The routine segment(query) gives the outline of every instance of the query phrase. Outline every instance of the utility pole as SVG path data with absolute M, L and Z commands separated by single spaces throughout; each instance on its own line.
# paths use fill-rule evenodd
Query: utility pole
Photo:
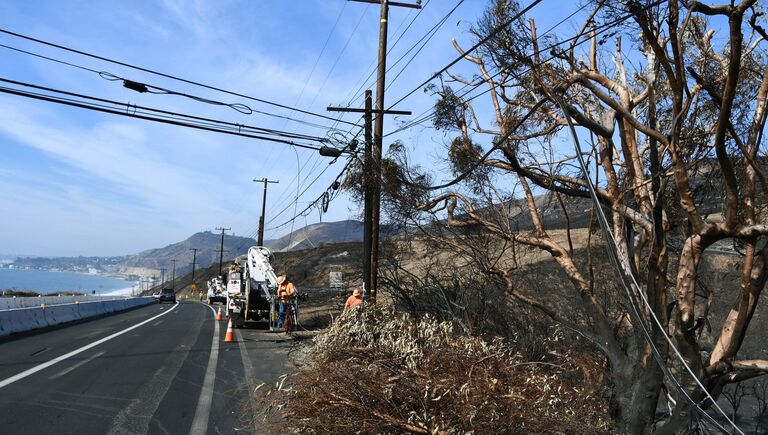
M 190 248 L 192 249 L 189 249 L 193 251 L 193 255 L 192 272 L 191 283 L 192 291 L 196 290 L 196 286 L 194 282 L 195 271 L 196 261 L 196 253 L 198 249 L 199 248 Z
M 365 142 L 364 147 L 364 174 L 363 178 L 364 188 L 364 236 L 363 245 L 364 253 L 363 276 L 364 274 L 363 287 L 364 291 L 368 291 L 372 288 L 371 273 L 371 256 L 372 208 L 372 184 L 370 179 L 371 169 L 372 135 L 372 94 L 371 90 L 365 90 L 364 138 Z
M 165 282 L 165 271 L 168 269 L 166 268 L 161 268 L 161 286 L 164 286 Z
M 364 250 L 366 250 L 364 264 L 364 283 L 367 287 L 369 292 L 369 301 L 375 304 L 378 278 L 378 266 L 381 180 L 381 163 L 384 114 L 401 114 L 410 115 L 410 112 L 400 111 L 388 111 L 384 108 L 388 15 L 390 5 L 417 9 L 421 8 L 421 4 L 414 4 L 384 0 L 349 0 L 364 3 L 380 4 L 380 19 L 378 57 L 378 66 L 375 108 L 371 111 L 366 101 L 366 128 L 369 128 L 370 113 L 376 113 L 373 129 L 372 147 L 370 139 L 366 136 L 366 162 L 370 171 L 370 176 L 363 179 L 371 181 L 371 186 L 365 186 L 366 197 L 370 202 L 370 220 L 369 227 L 364 230 Z M 366 249 L 366 229 L 370 232 L 370 246 Z M 365 272 L 365 263 L 369 263 L 369 273 Z M 359 111 L 359 109 L 346 109 L 341 111 Z M 363 211 L 367 218 L 368 209 Z
M 175 271 L 177 259 L 173 259 L 171 260 L 172 264 L 172 287 L 174 290 L 175 293 Z
M 263 195 L 262 210 L 261 215 L 259 220 L 258 233 L 258 237 L 257 246 L 263 246 L 263 238 L 265 218 L 265 209 L 266 203 L 267 187 L 268 183 L 279 183 L 279 180 L 269 180 L 266 178 L 261 179 L 253 179 L 254 182 L 264 182 Z
M 216 230 L 221 230 L 221 237 L 220 248 L 218 251 L 220 255 L 219 262 L 219 274 L 220 278 L 222 275 L 222 271 L 223 253 L 225 252 L 229 252 L 223 249 L 224 237 L 224 232 L 232 229 L 230 228 L 217 227 Z

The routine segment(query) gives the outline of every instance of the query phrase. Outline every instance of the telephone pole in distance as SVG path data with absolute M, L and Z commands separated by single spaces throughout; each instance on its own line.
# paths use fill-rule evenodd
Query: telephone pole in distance
M 191 285 L 192 291 L 196 291 L 196 286 L 194 280 L 195 275 L 196 257 L 196 253 L 198 249 L 199 248 L 190 248 L 193 252 L 192 272 L 191 279 Z
M 220 255 L 219 262 L 219 275 L 221 278 L 222 274 L 222 270 L 223 254 L 224 252 L 228 252 L 223 249 L 224 238 L 225 232 L 231 230 L 231 228 L 229 228 L 217 227 L 216 230 L 220 230 L 221 231 L 221 235 L 220 248 L 218 251 Z
M 174 290 L 175 293 L 175 271 L 177 259 L 171 259 L 172 265 L 172 287 Z
M 279 180 L 269 180 L 266 178 L 261 179 L 253 179 L 254 182 L 264 182 L 263 195 L 262 210 L 261 215 L 259 220 L 258 233 L 258 237 L 257 246 L 263 246 L 263 241 L 265 217 L 265 209 L 266 203 L 267 187 L 268 183 L 279 183 Z

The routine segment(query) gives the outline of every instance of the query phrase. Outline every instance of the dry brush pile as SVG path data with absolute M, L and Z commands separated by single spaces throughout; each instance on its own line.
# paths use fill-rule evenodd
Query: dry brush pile
M 313 349 L 304 368 L 285 378 L 266 395 L 263 422 L 270 422 L 272 430 L 305 433 L 421 433 L 425 434 L 482 433 L 598 433 L 607 431 L 609 423 L 601 373 L 604 363 L 592 354 L 576 354 L 567 350 L 561 338 L 556 335 L 549 340 L 545 357 L 537 361 L 528 361 L 512 344 L 496 340 L 488 342 L 480 338 L 457 333 L 449 322 L 439 322 L 427 317 L 415 322 L 410 316 L 396 313 L 390 308 L 367 307 L 346 312 L 327 331 L 316 337 Z

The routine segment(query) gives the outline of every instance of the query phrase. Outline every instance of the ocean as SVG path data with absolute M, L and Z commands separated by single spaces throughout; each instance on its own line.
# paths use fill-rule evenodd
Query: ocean
M 68 272 L 53 272 L 33 270 L 14 269 L 0 268 L 0 289 L 21 290 L 31 290 L 40 293 L 47 293 L 61 291 L 74 291 L 91 294 L 95 291 L 95 294 L 120 293 L 126 293 L 134 286 L 134 282 L 116 278 L 94 275 L 79 274 Z

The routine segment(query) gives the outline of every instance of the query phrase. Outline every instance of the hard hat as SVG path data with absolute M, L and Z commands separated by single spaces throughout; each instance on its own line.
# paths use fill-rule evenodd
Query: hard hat
M 353 291 L 353 296 L 360 296 L 361 294 L 361 292 L 359 288 L 355 288 Z

